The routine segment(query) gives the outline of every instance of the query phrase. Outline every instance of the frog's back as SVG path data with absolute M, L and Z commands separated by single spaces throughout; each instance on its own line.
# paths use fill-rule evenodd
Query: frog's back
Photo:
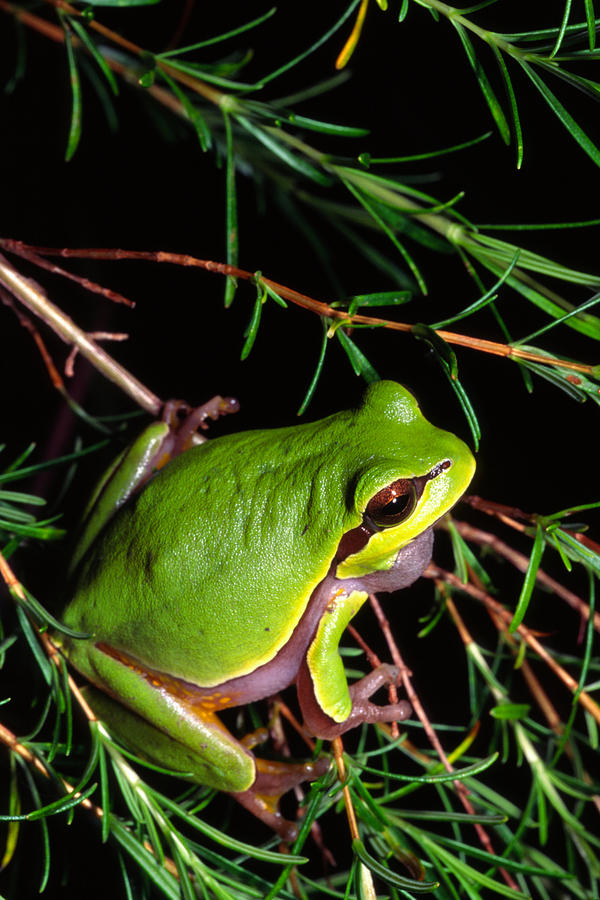
M 207 686 L 244 674 L 269 661 L 288 640 L 305 609 L 313 589 L 326 576 L 347 516 L 341 460 L 317 429 L 303 426 L 270 432 L 256 431 L 221 438 L 191 450 L 168 465 L 116 514 L 84 558 L 79 570 L 75 594 L 64 616 L 66 623 L 116 648 L 152 662 L 153 667 Z

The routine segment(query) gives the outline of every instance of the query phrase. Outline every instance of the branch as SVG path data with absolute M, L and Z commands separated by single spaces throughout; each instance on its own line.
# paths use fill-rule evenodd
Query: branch
M 591 714 L 596 722 L 600 724 L 600 706 L 585 690 L 579 690 L 579 684 L 564 667 L 560 666 L 552 656 L 538 640 L 530 629 L 522 624 L 516 628 L 521 637 L 528 645 L 548 666 L 571 692 L 577 696 L 577 700 L 585 710 Z M 481 602 L 498 616 L 508 625 L 512 622 L 513 614 L 489 594 L 483 590 L 470 583 L 463 583 L 459 577 L 430 563 L 423 577 L 438 578 L 448 583 L 458 590 L 468 594 Z
M 105 377 L 131 396 L 136 403 L 154 416 L 158 415 L 163 405 L 162 400 L 144 385 L 100 347 L 98 343 L 81 329 L 64 313 L 48 299 L 43 289 L 37 282 L 22 275 L 10 264 L 6 258 L 0 255 L 0 282 L 12 296 L 45 322 L 65 343 L 74 348 L 92 363 Z
M 264 284 L 285 300 L 313 312 L 319 316 L 342 321 L 350 327 L 354 325 L 369 325 L 412 334 L 414 324 L 358 314 L 350 315 L 345 311 L 318 300 L 256 273 L 223 263 L 201 259 L 185 254 L 179 254 L 160 251 L 132 251 L 120 249 L 89 248 L 83 249 L 37 247 L 25 245 L 21 242 L 13 242 L 20 247 L 40 255 L 54 255 L 66 258 L 108 259 L 113 260 L 131 259 L 193 267 L 255 283 Z M 529 360 L 537 363 L 580 372 L 593 376 L 597 373 L 597 366 L 545 356 L 519 347 L 443 330 L 435 330 L 436 335 L 448 343 L 515 360 Z M 13 241 L 0 239 L 0 246 L 11 251 Z

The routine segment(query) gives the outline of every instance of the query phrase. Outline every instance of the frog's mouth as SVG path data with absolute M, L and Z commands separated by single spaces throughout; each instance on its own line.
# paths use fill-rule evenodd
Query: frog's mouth
M 433 544 L 433 528 L 430 527 L 417 536 L 409 543 L 400 548 L 390 568 L 345 578 L 335 578 L 345 591 L 356 590 L 362 590 L 370 593 L 395 591 L 409 586 L 420 577 L 431 559 Z

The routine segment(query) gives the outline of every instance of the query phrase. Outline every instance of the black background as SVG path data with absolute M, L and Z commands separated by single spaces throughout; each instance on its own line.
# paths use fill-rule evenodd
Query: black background
M 147 102 L 139 103 L 138 88 L 123 85 L 115 105 L 120 127 L 111 133 L 90 82 L 83 76 L 83 137 L 73 161 L 64 161 L 71 103 L 64 47 L 28 30 L 26 76 L 1 102 L 2 235 L 34 244 L 71 247 L 115 247 L 188 253 L 205 259 L 224 260 L 224 169 L 216 167 L 213 152 L 202 154 L 188 127 L 172 119 L 172 140 L 162 141 Z M 135 311 L 115 307 L 51 275 L 37 275 L 52 299 L 86 328 L 129 332 L 130 341 L 106 348 L 162 398 L 180 396 L 195 404 L 217 393 L 238 396 L 243 411 L 216 428 L 222 430 L 292 423 L 316 362 L 321 332 L 318 319 L 305 311 L 267 306 L 253 354 L 243 363 L 238 360 L 254 294 L 242 285 L 232 310 L 223 310 L 221 276 L 146 263 L 90 261 L 67 266 L 136 300 Z M 373 5 L 346 84 L 297 108 L 302 114 L 372 129 L 369 138 L 345 142 L 307 132 L 307 143 L 342 154 L 406 155 L 448 146 L 493 129 L 485 105 L 453 29 L 415 6 L 404 24 L 398 26 L 394 8 L 384 14 Z M 474 491 L 490 499 L 538 512 L 553 511 L 597 496 L 597 409 L 591 402 L 582 407 L 546 383 L 536 380 L 534 396 L 527 394 L 516 365 L 460 349 L 460 375 L 480 418 L 483 434 Z M 464 189 L 461 211 L 474 222 L 544 222 L 592 218 L 598 214 L 599 170 L 573 142 L 526 79 L 513 69 L 525 134 L 525 161 L 517 173 L 514 148 L 506 148 L 495 132 L 487 141 L 459 154 L 382 170 L 415 178 L 415 185 L 443 200 Z M 51 385 L 30 337 L 8 309 L 0 307 L 2 399 L 5 441 L 13 454 L 32 441 L 38 442 L 38 459 L 69 451 L 76 433 L 89 443 L 97 437 L 74 419 Z M 335 289 L 299 230 L 282 216 L 268 191 L 262 197 L 245 174 L 239 174 L 240 267 L 257 271 L 320 300 L 336 299 Z M 452 632 L 441 632 L 422 643 L 414 640 L 429 588 L 402 598 L 402 617 L 393 621 L 431 717 L 464 722 L 468 717 L 464 663 Z M 428 418 L 470 439 L 456 400 L 427 346 L 406 336 L 380 331 L 359 334 L 360 345 L 382 376 L 400 380 L 415 392 Z M 308 2 L 287 7 L 239 43 L 255 48 L 255 56 L 240 78 L 250 81 L 290 59 L 331 23 L 345 5 Z M 438 257 L 418 246 L 413 250 L 429 284 L 429 295 L 400 310 L 402 320 L 435 322 L 473 301 L 477 295 L 457 256 Z M 167 44 L 181 17 L 181 3 L 167 3 L 144 11 L 99 11 L 99 19 L 142 46 L 158 50 Z M 526 234 L 521 243 L 571 267 L 598 271 L 597 229 Z M 331 261 L 345 295 L 396 287 L 326 228 L 323 240 L 331 240 Z M 337 345 L 333 346 L 310 415 L 326 414 L 355 401 L 362 388 Z M 181 40 L 190 44 L 268 10 L 268 3 L 196 4 Z M 267 101 L 330 77 L 349 25 L 315 54 L 255 98 Z M 133 409 L 131 402 L 80 360 L 71 391 L 88 410 L 100 414 Z M 544 4 L 542 23 L 537 9 L 528 23 L 521 3 L 508 1 L 483 13 L 478 21 L 509 31 L 558 23 L 561 5 Z M 541 326 L 544 318 L 509 291 L 501 305 L 516 337 Z M 535 609 L 548 630 L 565 628 L 570 647 L 577 636 L 578 621 L 546 598 Z M 0 79 L 5 84 L 14 70 L 16 39 L 10 17 L 0 11 Z M 52 604 L 61 592 L 52 552 L 44 549 L 38 559 L 38 595 Z M 551 86 L 592 136 L 597 122 L 593 103 L 556 83 Z M 546 348 L 596 361 L 588 342 L 572 333 L 556 332 L 542 341 Z M 60 501 L 68 526 L 101 463 L 96 459 L 81 466 L 74 501 Z M 503 340 L 488 313 L 453 327 L 472 335 Z M 565 286 L 562 292 L 576 303 L 588 298 L 589 290 Z M 58 482 L 52 479 L 43 486 L 51 505 L 56 501 Z M 60 364 L 64 348 L 50 336 L 47 344 Z M 77 878 L 85 878 L 85 865 L 71 857 Z M 84 843 L 94 852 L 93 824 Z M 508 589 L 518 590 L 519 578 L 507 578 Z M 218 45 L 206 57 L 215 60 L 222 54 Z M 249 826 L 246 813 L 240 815 L 240 831 Z M 491 55 L 481 54 L 492 74 Z M 73 828 L 64 835 L 76 842 Z

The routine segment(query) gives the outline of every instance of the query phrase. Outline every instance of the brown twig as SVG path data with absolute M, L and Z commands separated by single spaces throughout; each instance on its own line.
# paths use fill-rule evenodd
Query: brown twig
M 573 694 L 577 695 L 577 699 L 581 706 L 593 716 L 596 722 L 600 723 L 600 707 L 587 692 L 581 689 L 578 683 L 551 655 L 527 627 L 522 624 L 516 629 L 522 638 L 528 645 L 547 665 Z M 430 563 L 424 575 L 431 578 L 440 579 L 481 602 L 487 607 L 491 609 L 508 625 L 512 622 L 513 614 L 486 592 L 472 584 L 463 582 L 454 574 Z
M 370 665 L 374 669 L 381 665 L 381 659 L 366 642 L 354 626 L 350 624 L 346 630 L 354 639 L 364 652 Z M 395 684 L 388 685 L 388 695 L 390 704 L 396 704 L 398 701 L 398 692 Z M 398 727 L 398 723 L 394 721 L 390 725 L 390 732 L 393 739 L 397 739 L 400 733 Z
M 527 571 L 529 563 L 529 558 L 508 545 L 494 534 L 475 527 L 467 523 L 453 519 L 454 524 L 461 535 L 467 540 L 489 548 L 494 552 L 507 560 L 517 569 L 523 573 Z M 590 616 L 590 609 L 588 604 L 578 596 L 549 575 L 543 569 L 538 568 L 536 578 L 540 584 L 562 599 L 587 621 Z M 593 618 L 595 630 L 600 631 L 600 612 L 595 612 Z
M 27 278 L 17 271 L 7 259 L 0 255 L 0 283 L 12 297 L 27 307 L 30 311 L 40 318 L 68 345 L 74 347 L 96 367 L 107 379 L 116 384 L 144 409 L 156 416 L 160 413 L 164 402 L 101 348 L 98 343 L 81 329 L 61 310 L 48 299 L 42 287 L 32 279 Z
M 394 638 L 389 622 L 378 600 L 374 595 L 370 595 L 370 602 L 386 640 L 393 662 L 400 668 L 402 682 L 408 698 L 424 728 L 425 733 L 446 771 L 453 772 L 453 767 L 447 756 L 423 706 L 412 684 L 411 674 L 405 663 Z M 457 779 L 453 783 L 458 796 L 466 812 L 471 815 L 475 815 L 475 810 L 468 797 L 469 792 L 463 782 Z M 495 852 L 490 838 L 484 827 L 479 823 L 474 823 L 474 828 L 483 847 L 491 854 Z M 514 879 L 506 869 L 498 868 L 507 885 L 515 889 L 518 887 Z
M 64 381 L 53 360 L 47 348 L 43 339 L 31 318 L 27 315 L 17 306 L 12 297 L 1 285 L 0 288 L 0 299 L 3 303 L 11 308 L 17 317 L 21 326 L 25 328 L 31 335 L 36 345 L 47 371 L 52 384 L 63 396 L 67 397 L 67 392 Z
M 342 321 L 348 325 L 369 325 L 409 333 L 414 329 L 413 324 L 357 314 L 351 316 L 345 311 L 318 300 L 261 275 L 226 264 L 197 258 L 187 254 L 178 254 L 161 251 L 130 251 L 119 249 L 88 248 L 84 249 L 37 247 L 29 247 L 34 252 L 41 255 L 55 255 L 67 258 L 82 258 L 120 260 L 131 259 L 199 268 L 212 272 L 254 282 L 259 280 L 283 298 L 322 317 Z M 527 360 L 593 375 L 595 366 L 544 356 L 522 348 L 438 329 L 436 334 L 448 343 L 465 347 L 498 356 L 518 360 Z M 0 246 L 9 246 L 0 241 Z
M 54 777 L 46 767 L 41 759 L 30 751 L 24 744 L 20 743 L 16 735 L 0 723 L 0 741 L 12 752 L 16 753 L 28 764 L 34 767 L 41 775 L 50 780 Z M 0 553 L 0 574 L 7 586 L 10 593 L 22 601 L 26 601 L 25 591 L 1 552 Z M 51 662 L 60 669 L 65 663 L 64 659 L 47 634 L 40 632 L 36 624 L 32 622 L 38 638 Z M 68 674 L 67 679 L 70 690 L 77 701 L 89 722 L 96 722 L 97 718 L 89 706 L 72 677 Z M 92 802 L 89 798 L 85 798 L 79 805 L 92 813 L 100 821 L 104 816 L 104 810 Z M 161 863 L 167 871 L 178 879 L 179 875 L 174 861 L 168 857 L 164 856 Z M 66 794 L 75 794 L 75 789 L 65 778 L 57 777 Z M 154 849 L 150 842 L 144 841 L 143 846 L 151 855 L 156 856 Z
M 529 526 L 535 528 L 540 517 L 534 513 L 527 513 L 517 508 L 498 503 L 475 495 L 469 495 L 463 499 L 474 508 L 494 517 L 516 530 L 525 532 Z M 562 530 L 577 541 L 600 556 L 600 543 L 591 539 L 586 534 L 563 528 Z M 577 511 L 577 507 L 571 507 L 563 511 L 564 516 L 571 515 Z
M 142 64 L 150 56 L 152 66 L 169 78 L 178 82 L 219 108 L 234 112 L 239 105 L 235 96 L 218 90 L 197 77 L 172 66 L 123 36 L 101 24 L 96 18 L 86 21 L 87 26 L 107 40 L 139 59 Z M 597 376 L 596 366 L 542 355 L 523 348 L 437 329 L 436 334 L 449 343 L 467 347 L 502 357 L 532 362 Z M 458 244 L 458 235 L 462 227 L 420 206 L 408 197 L 402 197 L 403 212 L 414 216 L 425 225 L 443 236 L 452 244 Z M 344 181 L 344 167 L 333 164 L 327 154 L 309 146 L 296 136 L 274 126 L 264 126 L 264 130 L 320 164 L 324 170 Z M 63 30 L 5 0 L 0 0 L 0 9 L 14 16 L 25 24 L 57 42 L 65 42 Z M 379 325 L 396 330 L 410 331 L 414 326 L 357 314 L 348 323 Z M 153 85 L 147 89 L 161 102 L 179 114 L 188 115 L 182 103 L 167 92 Z M 106 65 L 129 81 L 139 82 L 139 76 L 131 71 L 131 67 L 109 56 L 103 56 Z M 63 0 L 44 0 L 47 4 L 71 17 L 80 17 L 83 13 Z M 536 286 L 528 273 L 515 269 L 513 275 L 517 273 L 522 282 Z M 340 310 L 318 313 L 335 318 L 346 318 Z M 357 185 L 364 174 L 357 170 L 352 177 Z M 382 199 L 389 193 L 388 189 L 381 187 L 378 192 Z M 566 378 L 576 385 L 581 382 L 574 374 Z M 74 35 L 71 39 L 76 46 L 81 47 L 81 41 Z M 231 271 L 226 274 L 247 277 L 240 271 Z M 468 239 L 470 245 L 477 246 L 477 236 Z M 276 288 L 284 287 L 264 279 Z M 397 203 L 397 196 L 392 192 L 392 200 Z M 291 302 L 300 302 L 290 296 Z M 546 290 L 548 297 L 553 293 Z
M 135 303 L 123 295 L 88 279 L 89 278 L 79 276 L 60 267 L 37 254 L 22 241 L 2 241 L 1 243 L 7 251 L 15 253 L 38 267 L 77 283 L 86 290 L 99 294 L 116 303 L 125 305 L 131 308 L 135 307 Z
M 19 21 L 41 34 L 57 43 L 64 43 L 64 33 L 62 28 L 6 0 L 0 0 L 0 9 L 12 15 Z M 210 85 L 186 73 L 179 70 L 156 58 L 154 64 L 168 75 L 214 104 L 219 106 L 225 95 Z M 86 21 L 87 26 L 105 39 L 141 60 L 142 60 L 148 51 L 102 24 L 96 18 Z M 82 11 L 61 0 L 44 0 L 47 4 L 70 16 L 78 18 L 82 16 Z M 127 73 L 127 67 L 120 62 L 110 57 L 105 57 L 105 61 L 110 68 L 120 74 Z M 72 40 L 76 46 L 80 46 L 79 40 L 75 35 Z
M 370 595 L 370 603 L 387 644 L 394 663 L 401 671 L 401 677 L 407 696 L 423 726 L 424 730 L 446 771 L 453 772 L 453 767 L 446 754 L 411 682 L 411 673 L 406 666 L 395 641 L 389 622 L 375 595 Z M 353 626 L 349 625 L 347 629 L 367 655 L 370 664 L 375 667 L 381 663 L 379 658 Z M 463 807 L 468 814 L 474 815 L 475 811 L 468 797 L 468 791 L 463 782 L 457 779 L 453 783 Z M 474 827 L 482 845 L 489 853 L 495 853 L 489 835 L 480 823 L 475 823 Z M 500 869 L 502 876 L 511 887 L 517 887 L 511 875 L 505 870 Z M 391 736 L 395 738 L 398 734 L 397 723 L 392 723 Z M 389 699 L 394 703 L 398 696 L 394 688 L 395 697 Z M 428 758 L 422 762 L 430 763 Z
M 563 722 L 531 667 L 526 659 L 521 661 L 519 668 L 532 695 L 546 719 L 549 726 L 558 737 L 562 737 L 564 730 Z M 475 643 L 464 622 L 453 600 L 446 592 L 445 597 L 446 607 L 455 624 L 466 650 Z M 494 611 L 490 609 L 489 613 L 496 626 L 502 633 L 502 638 L 509 646 L 514 656 L 518 656 L 519 646 L 513 635 L 508 630 Z M 586 769 L 581 769 L 581 775 L 585 782 L 590 786 L 594 785 L 594 780 Z M 575 753 L 570 742 L 566 742 L 564 749 L 569 758 L 574 759 Z M 598 811 L 600 811 L 600 797 L 596 793 L 591 799 Z
M 331 743 L 333 753 L 344 798 L 346 812 L 348 820 L 349 828 L 352 840 L 358 840 L 360 837 L 356 816 L 349 787 L 347 783 L 347 774 L 343 757 L 343 743 L 340 737 L 335 737 Z
M 17 754 L 46 778 L 51 779 L 51 775 L 41 759 L 30 751 L 26 746 L 20 743 L 15 735 L 8 729 L 0 723 L 0 740 L 13 752 Z M 10 593 L 26 603 L 26 595 L 21 584 L 14 574 L 3 554 L 0 551 L 0 575 L 3 579 Z M 52 662 L 59 667 L 64 664 L 64 661 L 50 640 L 47 634 L 41 634 L 34 624 L 38 636 Z M 95 721 L 95 717 L 83 699 L 70 675 L 68 679 L 70 688 L 81 703 L 90 721 Z M 81 805 L 92 812 L 100 819 L 103 815 L 103 810 L 92 803 L 89 798 L 83 800 Z M 64 790 L 68 793 L 73 793 L 75 789 L 71 784 L 61 777 L 60 782 Z
M 129 339 L 129 335 L 126 333 L 96 331 L 92 332 L 88 332 L 88 337 L 96 341 L 107 340 L 119 342 L 124 341 Z M 79 351 L 77 347 L 73 347 L 68 356 L 64 366 L 64 370 L 67 377 L 73 377 L 75 361 Z

